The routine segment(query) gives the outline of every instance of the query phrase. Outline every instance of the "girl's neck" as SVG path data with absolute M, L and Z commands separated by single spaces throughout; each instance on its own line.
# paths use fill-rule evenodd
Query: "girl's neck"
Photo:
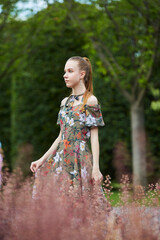
M 70 94 L 74 95 L 77 95 L 84 94 L 86 90 L 86 88 L 82 89 L 77 89 L 79 90 L 72 89 L 72 93 Z

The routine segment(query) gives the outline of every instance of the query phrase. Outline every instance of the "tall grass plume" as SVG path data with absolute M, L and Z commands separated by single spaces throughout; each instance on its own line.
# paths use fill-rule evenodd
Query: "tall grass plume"
M 0 192 L 0 239 L 5 240 L 37 240 L 42 239 L 68 240 L 73 239 L 78 240 L 82 239 L 89 240 L 119 240 L 123 239 L 128 240 L 134 239 L 139 240 L 159 240 L 159 217 L 157 209 L 159 208 L 159 185 L 154 186 L 153 193 L 150 188 L 147 194 L 140 190 L 138 197 L 129 193 L 129 181 L 127 177 L 123 177 L 123 186 L 121 194 L 121 205 L 116 207 L 112 206 L 110 198 L 112 194 L 111 182 L 109 174 L 106 178 L 102 186 L 106 197 L 106 199 L 102 193 L 101 189 L 98 184 L 94 183 L 91 191 L 87 190 L 80 194 L 79 189 L 71 188 L 69 182 L 64 180 L 63 183 L 57 180 L 54 175 L 40 178 L 38 183 L 40 191 L 34 192 L 34 177 L 28 177 L 23 180 L 21 170 L 17 169 L 8 177 Z M 144 199 L 152 198 L 152 206 L 154 211 L 146 211 L 143 207 L 145 203 Z M 149 205 L 149 199 L 145 202 Z

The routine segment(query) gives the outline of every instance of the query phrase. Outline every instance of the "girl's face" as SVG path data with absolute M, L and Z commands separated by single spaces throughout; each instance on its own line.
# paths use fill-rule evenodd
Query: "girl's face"
M 85 72 L 84 71 L 80 71 L 78 64 L 78 62 L 73 60 L 68 60 L 65 65 L 64 71 L 65 73 L 63 76 L 67 87 L 72 88 L 78 84 L 79 84 L 81 78 L 82 80 L 84 77 Z

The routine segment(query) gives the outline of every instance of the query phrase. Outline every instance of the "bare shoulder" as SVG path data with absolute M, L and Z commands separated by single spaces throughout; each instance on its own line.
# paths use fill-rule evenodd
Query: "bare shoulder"
M 62 99 L 61 104 L 61 106 L 65 104 L 68 98 L 69 97 L 64 97 L 66 98 Z
M 94 104 L 98 104 L 98 100 L 96 96 L 92 95 L 87 99 L 87 104 L 92 104 L 90 105 Z

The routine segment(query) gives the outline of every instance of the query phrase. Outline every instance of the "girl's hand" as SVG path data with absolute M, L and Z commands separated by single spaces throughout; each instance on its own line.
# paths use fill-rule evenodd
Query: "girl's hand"
M 100 171 L 99 168 L 94 168 L 93 166 L 92 173 L 92 178 L 96 181 L 102 181 L 103 180 L 103 176 Z
M 41 165 L 42 165 L 42 162 L 39 158 L 39 160 L 32 162 L 31 161 L 30 169 L 32 172 L 36 172 Z

